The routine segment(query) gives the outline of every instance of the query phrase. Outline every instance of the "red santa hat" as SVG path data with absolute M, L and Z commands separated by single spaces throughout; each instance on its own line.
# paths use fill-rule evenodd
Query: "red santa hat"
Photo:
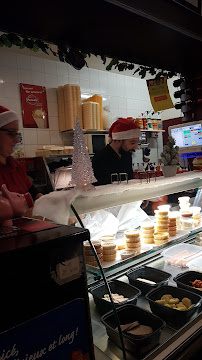
M 138 138 L 142 135 L 138 126 L 133 120 L 125 118 L 120 118 L 114 122 L 111 126 L 109 130 L 109 137 L 114 140 L 123 140 L 135 138 Z
M 0 128 L 12 122 L 17 120 L 18 122 L 18 118 L 16 113 L 15 112 L 8 109 L 7 108 L 0 105 Z

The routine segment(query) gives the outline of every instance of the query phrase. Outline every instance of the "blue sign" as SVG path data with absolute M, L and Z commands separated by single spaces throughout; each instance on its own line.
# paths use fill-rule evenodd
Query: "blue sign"
M 44 360 L 89 360 L 88 350 L 88 340 L 87 336 L 88 332 L 88 325 L 85 313 L 85 305 L 84 300 L 79 298 L 60 307 L 31 320 L 27 322 L 0 334 L 0 360 L 35 360 L 39 359 Z

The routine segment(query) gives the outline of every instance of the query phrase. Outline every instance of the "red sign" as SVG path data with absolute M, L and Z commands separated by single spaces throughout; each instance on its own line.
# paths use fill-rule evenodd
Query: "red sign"
M 31 85 L 25 84 L 20 84 L 21 99 L 23 115 L 23 127 L 28 128 L 49 128 L 48 115 L 47 103 L 46 92 L 46 88 L 42 86 Z

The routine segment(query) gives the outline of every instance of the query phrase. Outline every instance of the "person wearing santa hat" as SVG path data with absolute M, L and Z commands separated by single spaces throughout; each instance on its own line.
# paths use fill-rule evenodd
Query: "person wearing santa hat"
M 139 128 L 132 119 L 128 119 L 120 118 L 111 125 L 109 131 L 109 135 L 110 143 L 102 150 L 94 155 L 92 162 L 95 178 L 96 176 L 97 181 L 94 185 L 105 185 L 111 183 L 111 174 L 116 173 L 128 173 L 128 179 L 133 179 L 132 158 L 131 152 L 136 150 L 138 147 L 138 141 L 141 134 Z
M 37 191 L 33 185 L 31 181 L 27 175 L 25 170 L 22 164 L 16 159 L 11 156 L 13 152 L 15 146 L 18 142 L 18 118 L 15 112 L 10 110 L 5 107 L 0 105 L 0 189 L 2 184 L 6 184 L 8 190 L 12 192 L 16 192 L 22 194 L 29 192 L 34 200 L 43 195 Z

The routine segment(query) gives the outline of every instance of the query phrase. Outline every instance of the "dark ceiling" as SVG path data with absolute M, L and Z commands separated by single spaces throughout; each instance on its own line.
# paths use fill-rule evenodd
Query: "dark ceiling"
M 1 15 L 0 31 L 14 32 L 20 35 L 25 35 L 40 39 L 57 44 L 64 40 L 67 45 L 93 53 L 110 57 L 116 57 L 121 60 L 130 61 L 139 64 L 158 67 L 168 70 L 190 74 L 201 73 L 202 69 L 202 17 L 170 0 L 133 0 L 112 0 L 60 1 L 36 1 L 28 2 L 25 8 L 17 1 L 4 1 L 1 5 Z

